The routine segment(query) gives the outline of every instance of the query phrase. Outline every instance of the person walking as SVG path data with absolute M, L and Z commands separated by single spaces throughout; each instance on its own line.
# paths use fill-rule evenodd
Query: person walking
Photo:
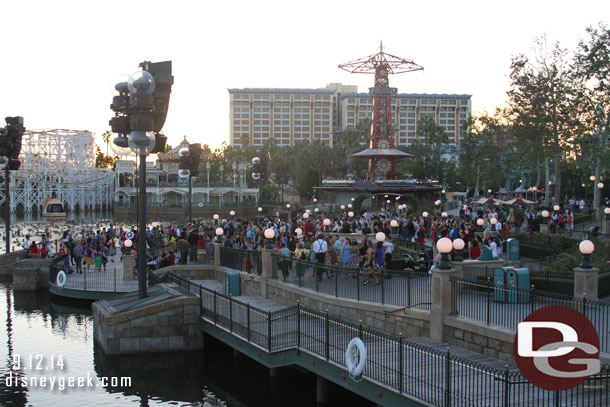
M 77 242 L 73 251 L 74 260 L 75 262 L 76 272 L 82 274 L 82 264 L 83 248 L 79 242 Z
M 296 273 L 297 279 L 304 277 L 307 267 L 307 262 L 309 255 L 309 250 L 305 248 L 303 242 L 299 242 L 295 251 L 296 265 Z
M 315 255 L 315 260 L 317 264 L 325 264 L 325 259 L 326 253 L 328 250 L 328 245 L 326 241 L 325 242 L 324 237 L 321 233 L 313 244 L 312 248 Z M 315 272 L 319 282 L 322 280 L 323 267 L 316 265 Z

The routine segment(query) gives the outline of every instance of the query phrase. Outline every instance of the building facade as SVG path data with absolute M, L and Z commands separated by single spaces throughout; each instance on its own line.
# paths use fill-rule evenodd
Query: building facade
M 271 137 L 278 146 L 290 146 L 303 141 L 311 142 L 316 141 L 332 146 L 334 140 L 343 130 L 355 127 L 361 119 L 372 118 L 373 100 L 368 93 L 357 93 L 357 86 L 332 83 L 321 89 L 286 89 L 264 88 L 229 89 L 230 99 L 230 144 L 239 148 L 246 143 L 255 146 L 261 146 Z M 417 123 L 423 116 L 432 116 L 437 124 L 445 129 L 450 146 L 459 146 L 464 127 L 471 113 L 471 95 L 453 94 L 397 94 L 392 100 L 395 146 L 406 146 L 414 143 L 417 139 Z

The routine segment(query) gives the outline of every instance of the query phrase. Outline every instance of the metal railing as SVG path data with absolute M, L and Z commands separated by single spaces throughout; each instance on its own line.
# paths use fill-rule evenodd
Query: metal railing
M 200 300 L 200 315 L 204 320 L 221 328 L 269 353 L 292 349 L 303 352 L 337 366 L 344 366 L 347 346 L 352 338 L 360 337 L 367 348 L 367 358 L 363 378 L 403 395 L 433 406 L 496 406 L 501 407 L 534 406 L 548 406 L 562 400 L 569 401 L 571 406 L 608 405 L 609 393 L 603 390 L 610 384 L 610 366 L 605 364 L 599 374 L 590 377 L 585 383 L 574 389 L 562 392 L 549 392 L 530 384 L 518 371 L 495 368 L 451 354 L 450 349 L 443 351 L 413 342 L 407 339 L 363 326 L 299 304 L 275 311 L 261 309 L 227 295 L 199 286 Z
M 430 275 L 426 272 L 422 273 L 408 272 L 395 270 L 375 271 L 360 269 L 352 269 L 285 257 L 277 254 L 272 254 L 272 275 L 275 279 L 306 289 L 340 298 L 413 308 L 429 309 L 431 304 Z
M 224 247 L 220 247 L 220 265 L 231 269 L 249 273 L 255 273 L 260 275 L 262 272 L 262 253 L 254 250 L 247 250 Z
M 521 322 L 532 312 L 543 307 L 553 305 L 561 305 L 579 310 L 591 321 L 596 328 L 600 341 L 600 349 L 605 352 L 610 352 L 610 303 L 603 302 L 543 291 L 530 288 L 511 287 L 499 284 L 494 284 L 492 280 L 472 280 L 451 276 L 452 315 L 516 331 L 517 325 Z
M 134 283 L 124 280 L 122 270 L 118 270 L 108 263 L 105 272 L 102 266 L 97 270 L 95 266 L 82 264 L 81 269 L 82 272 L 77 272 L 76 266 L 72 264 L 65 266 L 65 259 L 68 255 L 55 256 L 49 268 L 49 283 L 57 286 L 57 276 L 60 270 L 66 274 L 66 280 L 63 288 L 82 291 L 111 292 L 125 292 L 133 289 L 132 285 L 137 285 L 137 281 L 133 279 Z

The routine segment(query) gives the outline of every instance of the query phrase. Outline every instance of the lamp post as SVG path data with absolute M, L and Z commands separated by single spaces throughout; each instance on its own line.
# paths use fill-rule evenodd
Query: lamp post
M 264 235 L 266 239 L 266 249 L 273 249 L 272 240 L 275 236 L 275 231 L 271 228 L 267 228 L 264 233 Z
M 455 250 L 455 261 L 463 261 L 463 254 L 462 250 L 463 250 L 465 246 L 465 242 L 460 238 L 458 238 L 453 241 L 453 247 Z
M 235 194 L 236 182 L 236 176 L 237 165 L 235 161 L 234 160 L 232 164 L 233 174 L 233 191 Z
M 215 229 L 215 235 L 216 233 L 218 243 L 222 243 L 223 239 L 223 237 L 224 231 L 222 227 L 219 227 Z
M 386 238 L 386 237 L 385 233 L 381 232 L 377 232 L 375 236 L 375 240 L 378 242 L 384 242 Z
M 390 223 L 391 230 L 391 234 L 394 235 L 396 235 L 398 230 L 397 230 L 399 225 L 398 221 L 396 219 L 392 219 Z
M 485 222 L 482 218 L 478 218 L 476 222 L 476 223 L 478 227 L 478 231 L 481 232 L 482 232 L 483 226 Z
M 580 268 L 585 269 L 592 269 L 591 256 L 595 248 L 593 243 L 589 240 L 583 240 L 579 245 L 579 250 L 582 255 L 582 260 Z
M 446 238 L 441 238 L 437 243 L 437 249 L 441 254 L 439 265 L 439 269 L 444 270 L 450 270 L 451 266 L 449 260 L 449 254 L 453 248 L 453 244 L 450 239 Z
M 604 208 L 605 219 L 608 220 L 610 220 L 610 207 L 605 207 L 607 208 Z
M 261 177 L 260 170 L 260 165 L 261 161 L 259 157 L 254 157 L 251 162 L 252 162 L 253 169 L 252 176 L 253 180 L 258 181 L 258 191 L 256 199 L 256 205 L 258 206 L 259 204 L 261 192 L 260 187 L 260 181 Z
M 210 174 L 211 164 L 209 160 L 208 160 L 205 165 L 207 173 L 207 201 L 209 204 L 210 200 Z

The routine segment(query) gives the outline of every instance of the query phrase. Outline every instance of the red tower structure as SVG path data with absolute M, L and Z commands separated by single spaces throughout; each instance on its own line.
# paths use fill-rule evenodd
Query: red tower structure
M 368 180 L 373 181 L 380 179 L 395 179 L 396 163 L 396 158 L 406 158 L 412 156 L 408 154 L 395 149 L 393 122 L 391 104 L 392 96 L 397 93 L 397 89 L 389 87 L 389 74 L 397 74 L 422 70 L 424 68 L 412 61 L 383 52 L 382 42 L 378 53 L 339 65 L 339 68 L 352 73 L 371 74 L 375 75 L 374 87 L 369 88 L 369 93 L 374 99 L 372 126 L 369 144 L 369 148 L 352 156 L 358 158 L 369 158 Z

